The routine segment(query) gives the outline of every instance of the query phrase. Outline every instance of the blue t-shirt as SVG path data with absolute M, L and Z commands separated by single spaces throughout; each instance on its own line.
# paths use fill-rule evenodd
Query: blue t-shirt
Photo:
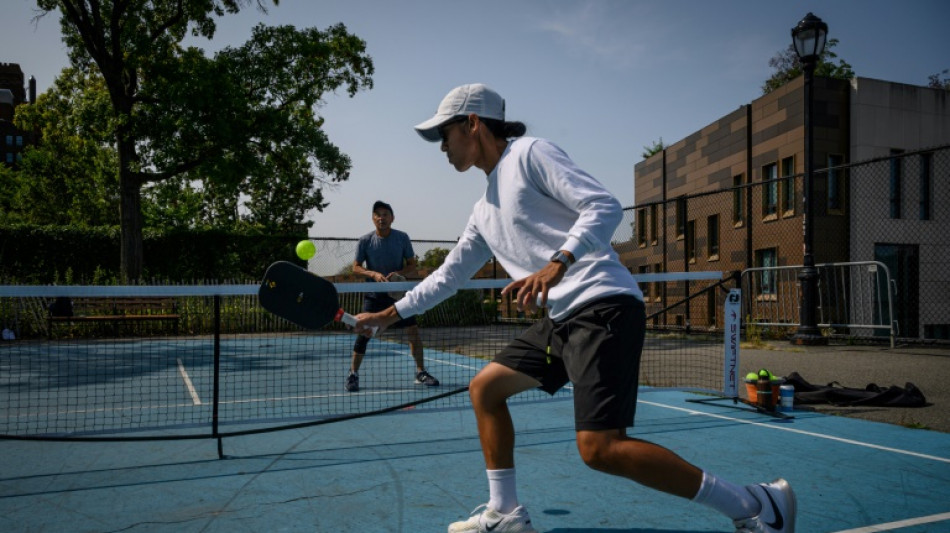
M 377 272 L 387 276 L 391 273 L 403 269 L 405 260 L 411 259 L 415 256 L 409 236 L 404 232 L 392 228 L 389 235 L 384 238 L 377 235 L 375 231 L 362 236 L 359 240 L 355 259 L 357 263 L 362 264 L 369 270 Z M 373 282 L 372 278 L 366 279 Z

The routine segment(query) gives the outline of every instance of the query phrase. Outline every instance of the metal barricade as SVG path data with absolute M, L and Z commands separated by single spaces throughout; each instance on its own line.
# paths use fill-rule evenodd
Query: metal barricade
M 815 265 L 819 272 L 818 326 L 834 335 L 846 335 L 854 337 L 866 337 L 884 334 L 889 336 L 890 346 L 894 347 L 898 327 L 893 308 L 897 287 L 885 264 L 874 261 L 827 263 Z M 802 266 L 748 268 L 742 272 L 741 285 L 744 295 L 744 315 L 746 323 L 758 326 L 794 327 L 800 324 L 801 291 L 798 276 Z

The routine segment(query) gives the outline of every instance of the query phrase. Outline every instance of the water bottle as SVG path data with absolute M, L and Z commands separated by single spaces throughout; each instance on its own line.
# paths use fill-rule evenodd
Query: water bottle
M 794 394 L 795 390 L 793 385 L 781 385 L 779 391 L 780 395 L 779 408 L 780 412 L 789 412 L 793 411 L 794 401 Z

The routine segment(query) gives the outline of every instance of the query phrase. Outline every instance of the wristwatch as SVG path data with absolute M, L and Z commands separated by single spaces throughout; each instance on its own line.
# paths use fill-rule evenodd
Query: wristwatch
M 574 263 L 574 259 L 570 256 L 566 254 L 559 250 L 551 257 L 550 261 L 558 261 L 564 264 L 564 266 L 568 268 Z

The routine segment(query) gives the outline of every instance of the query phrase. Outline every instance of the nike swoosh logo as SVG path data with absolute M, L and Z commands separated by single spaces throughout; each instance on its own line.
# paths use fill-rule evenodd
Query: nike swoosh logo
M 493 524 L 485 524 L 487 533 L 488 532 L 490 532 L 494 530 L 499 526 L 502 521 L 503 520 L 499 519 Z
M 766 522 L 766 526 L 767 525 L 772 528 L 777 530 L 781 530 L 784 526 L 784 522 L 782 514 L 779 509 L 776 503 L 768 490 L 764 490 L 767 496 L 772 507 L 773 515 L 776 515 L 776 519 L 773 523 Z

